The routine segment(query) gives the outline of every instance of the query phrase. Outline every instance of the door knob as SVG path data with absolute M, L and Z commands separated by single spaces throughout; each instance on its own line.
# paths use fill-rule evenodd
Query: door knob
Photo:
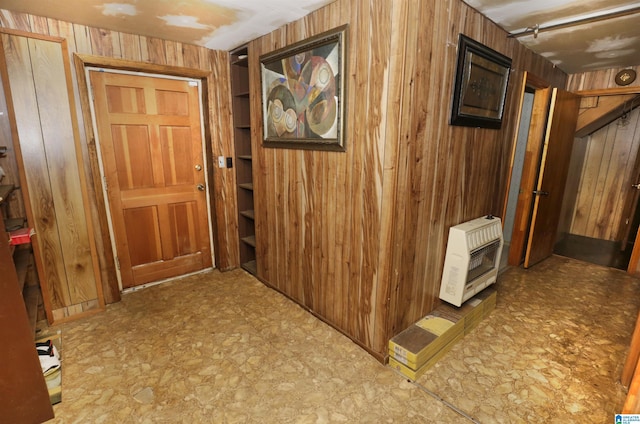
M 198 190 L 201 191 L 205 191 L 205 187 L 204 184 L 198 184 L 197 187 Z
M 637 189 L 640 190 L 640 183 L 635 183 L 637 184 L 634 184 L 631 186 Z
M 202 166 L 198 164 L 196 166 L 195 164 L 195 169 L 196 171 L 200 171 L 202 170 Z

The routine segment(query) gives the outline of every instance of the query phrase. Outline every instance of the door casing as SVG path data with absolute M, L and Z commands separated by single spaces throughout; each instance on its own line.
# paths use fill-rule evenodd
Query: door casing
M 535 192 L 524 264 L 525 269 L 532 266 L 552 255 L 557 235 L 568 171 L 568 159 L 571 155 L 580 103 L 580 96 L 557 88 L 553 88 L 546 127 Z
M 209 173 L 210 165 L 207 159 L 208 158 L 205 133 L 204 106 L 202 102 L 202 85 L 201 81 L 187 76 L 183 77 L 179 76 L 144 72 L 139 72 L 114 68 L 106 69 L 100 67 L 90 66 L 84 66 L 84 75 L 88 93 L 92 91 L 89 72 L 107 72 L 119 74 L 126 74 L 138 76 L 144 76 L 152 78 L 162 78 L 187 81 L 198 85 L 200 133 L 202 142 L 203 164 L 205 183 L 207 189 L 205 189 L 207 214 L 209 247 L 211 254 L 211 264 L 215 267 L 212 211 L 211 206 Z M 96 157 L 102 183 L 106 182 L 105 175 L 105 170 L 101 152 L 94 106 L 93 102 L 89 101 L 89 105 L 96 148 Z M 117 246 L 113 222 L 110 211 L 107 188 L 106 184 L 102 184 L 102 193 L 105 204 L 105 210 L 111 244 L 111 252 L 116 259 L 117 257 Z M 115 268 L 117 277 L 118 289 L 121 292 L 133 291 L 141 288 L 161 283 L 166 280 L 156 281 L 139 285 L 125 289 L 123 286 L 122 276 L 117 262 Z
M 515 129 L 516 139 L 514 139 L 509 170 L 509 176 L 503 208 L 503 216 L 506 216 L 508 197 L 515 158 L 515 152 L 520 123 L 525 91 L 527 87 L 534 90 L 534 100 L 527 140 L 527 145 L 523 165 L 520 187 L 513 224 L 513 228 L 507 263 L 511 266 L 519 266 L 522 261 L 528 235 L 531 218 L 531 206 L 533 199 L 533 192 L 537 183 L 539 160 L 541 155 L 551 93 L 550 85 L 543 80 L 527 72 L 524 72 L 517 119 L 518 124 Z
M 514 221 L 514 233 L 508 255 L 508 265 L 513 266 L 519 266 L 523 259 L 524 245 L 526 237 L 522 237 L 521 241 L 514 241 L 515 233 L 519 214 L 521 223 L 526 222 L 527 224 L 525 232 L 528 232 L 528 228 L 530 213 L 530 209 L 526 208 L 521 210 L 520 206 L 516 212 L 516 218 Z M 578 91 L 574 93 L 582 97 L 628 94 L 640 94 L 640 87 L 620 87 L 616 88 L 610 88 Z M 522 91 L 519 106 L 519 112 L 517 121 L 519 125 L 523 99 L 525 90 L 527 86 L 534 89 L 537 95 L 542 90 L 549 89 L 550 85 L 543 80 L 525 71 L 523 77 Z M 631 258 L 627 269 L 627 273 L 640 276 L 640 230 L 634 235 L 629 235 L 635 239 Z M 505 216 L 507 208 L 509 190 L 514 163 L 515 151 L 517 140 L 514 139 L 508 181 L 506 187 L 506 193 L 503 208 L 503 216 Z M 535 186 L 533 182 L 530 182 L 531 192 Z M 516 138 L 519 130 L 517 126 L 515 130 Z M 525 221 L 522 216 L 529 215 Z

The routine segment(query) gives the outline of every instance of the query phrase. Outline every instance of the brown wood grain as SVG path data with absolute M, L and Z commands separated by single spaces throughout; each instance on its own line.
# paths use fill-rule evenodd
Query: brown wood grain
M 0 359 L 3 365 L 3 382 L 0 388 L 0 405 L 3 421 L 8 422 L 44 422 L 54 417 L 40 363 L 34 347 L 34 334 L 29 324 L 22 294 L 20 288 L 11 250 L 8 242 L 8 238 L 3 236 L 0 240 L 0 267 L 2 274 L 0 285 L 0 335 L 3 339 L 11 341 L 11 348 L 3 349 L 0 353 Z M 6 234 L 2 210 L 0 208 L 0 234 Z
M 231 107 L 231 83 L 229 63 L 229 52 L 209 51 L 208 57 L 203 57 L 203 50 L 199 48 L 201 68 L 211 70 L 207 82 L 208 90 L 205 101 L 205 105 L 210 112 L 207 126 L 211 141 L 207 145 L 207 154 L 210 159 L 220 155 L 227 156 L 233 156 L 234 149 L 233 140 L 233 129 Z M 212 159 L 209 163 L 212 169 L 215 201 L 212 206 L 212 220 L 216 223 L 215 230 L 217 235 L 214 239 L 216 255 L 216 266 L 223 270 L 231 269 L 240 265 L 238 232 L 237 201 L 235 186 L 236 182 L 234 169 L 214 167 Z
M 570 156 L 572 149 L 580 101 L 579 96 L 554 87 L 549 113 L 536 187 L 536 191 L 547 193 L 543 195 L 535 195 L 525 259 L 523 266 L 527 268 L 552 255 L 556 238 L 556 233 L 560 220 L 561 208 L 568 172 L 567 160 Z
M 629 114 L 629 125 L 619 126 L 617 120 L 587 137 L 581 139 L 585 146 L 586 153 L 581 169 L 581 175 L 569 233 L 595 238 L 614 241 L 620 241 L 622 237 L 619 228 L 629 216 L 630 205 L 625 206 L 628 197 L 633 195 L 632 185 L 635 181 L 634 167 L 640 143 L 640 113 L 637 109 Z
M 39 126 L 31 125 L 33 111 L 38 110 L 38 101 L 29 59 L 29 47 L 27 38 L 2 33 L 2 40 L 6 70 L 3 80 L 5 81 L 5 94 L 16 121 L 12 121 L 14 147 L 21 174 L 21 182 L 27 208 L 28 223 L 35 228 L 37 234 L 33 246 L 46 310 L 50 312 L 47 317 L 51 320 L 50 310 L 71 304 L 71 297 L 66 282 L 62 250 L 54 209 L 54 198 L 49 184 L 43 136 Z
M 63 52 L 60 44 L 30 39 L 31 62 L 43 137 L 44 154 L 47 162 L 49 182 L 53 199 L 61 246 L 66 277 L 64 281 L 70 294 L 69 304 L 78 304 L 98 297 L 96 276 L 94 272 L 88 218 L 85 212 L 83 180 L 76 154 L 76 133 L 72 119 L 73 115 L 67 85 Z M 28 174 L 32 169 L 26 168 Z
M 548 88 L 538 88 L 535 92 L 527 144 L 522 169 L 522 176 L 518 196 L 508 263 L 513 266 L 519 266 L 523 260 L 531 217 L 531 206 L 533 202 L 533 191 L 536 186 L 540 159 L 543 146 L 543 140 L 548 114 L 548 106 L 552 90 Z
M 630 385 L 640 357 L 640 313 L 637 318 L 631 340 L 629 351 L 626 358 L 620 379 L 622 385 L 628 388 Z
M 640 156 L 637 148 L 631 149 L 635 158 L 634 163 L 629 162 L 630 168 L 630 178 L 627 184 L 631 184 L 631 188 L 627 185 L 627 189 L 634 188 L 633 194 L 627 193 L 623 201 L 621 218 L 618 227 L 618 233 L 617 240 L 621 240 L 622 245 L 626 247 L 630 240 L 635 240 L 636 234 L 633 234 L 632 219 L 638 210 L 638 199 L 640 199 L 640 190 L 635 189 L 635 185 L 640 183 Z M 636 143 L 640 143 L 640 119 L 637 120 L 634 135 L 634 139 Z
M 294 299 L 383 359 L 387 340 L 436 306 L 448 226 L 491 212 L 497 214 L 502 206 L 513 136 L 517 85 L 510 84 L 503 130 L 452 127 L 448 124 L 458 33 L 463 32 L 513 58 L 515 76 L 527 70 L 557 86 L 565 86 L 566 76 L 544 59 L 524 49 L 516 40 L 506 39 L 506 33 L 460 1 L 412 2 L 341 0 L 249 43 L 249 70 L 255 195 L 256 245 L 259 278 Z M 303 152 L 262 148 L 259 55 L 344 24 L 349 24 L 347 49 L 346 152 Z M 231 128 L 228 56 L 198 49 L 202 69 L 212 70 L 217 78 L 208 80 L 212 155 L 230 152 Z M 223 205 L 216 202 L 216 249 L 229 249 L 220 257 L 237 258 L 234 236 L 237 232 L 234 205 L 233 170 L 214 170 L 214 196 L 225 200 Z M 160 65 L 168 64 L 166 45 L 161 40 L 139 37 L 142 61 Z M 97 55 L 86 47 L 85 36 L 76 32 L 77 51 Z M 8 23 L 20 17 L 9 14 Z
M 62 304 L 67 306 L 90 302 L 100 309 L 104 306 L 97 260 L 90 216 L 86 214 L 88 201 L 84 178 L 78 126 L 74 120 L 76 113 L 73 98 L 73 92 L 70 88 L 71 75 L 66 44 L 62 38 L 42 35 L 34 37 L 14 32 L 2 34 L 6 68 L 6 80 L 11 88 L 7 97 L 15 111 L 13 143 L 17 153 L 16 157 L 21 173 L 21 185 L 27 201 L 27 217 L 37 233 L 32 239 L 48 320 L 53 321 L 52 311 Z M 21 46 L 18 54 L 14 46 Z M 68 99 L 61 106 L 60 99 Z
M 617 94 L 621 94 L 633 92 L 640 92 L 640 78 L 629 85 L 622 87 L 618 86 L 615 82 L 615 75 L 620 71 L 624 69 L 633 69 L 640 75 L 640 66 L 631 66 L 627 68 L 612 68 L 569 75 L 567 80 L 566 89 L 574 92 L 578 92 L 582 95 L 596 95 L 603 94 L 598 91 L 605 89 L 612 89 L 617 90 Z M 608 94 L 613 94 L 610 90 Z
M 213 151 L 232 157 L 232 143 L 228 91 L 228 52 L 216 52 L 200 47 L 183 45 L 179 43 L 167 45 L 165 41 L 138 35 L 127 34 L 65 22 L 50 18 L 45 21 L 30 15 L 0 10 L 0 25 L 7 31 L 13 30 L 32 31 L 31 37 L 37 37 L 53 35 L 66 39 L 69 45 L 69 54 L 79 53 L 85 55 L 84 62 L 102 66 L 121 67 L 125 69 L 201 78 L 207 82 L 205 90 L 206 103 L 207 131 L 206 136 L 215 139 L 215 148 L 211 149 L 211 143 L 207 142 L 208 157 L 213 157 Z M 108 231 L 104 204 L 102 200 L 102 187 L 93 137 L 90 117 L 84 112 L 88 110 L 82 65 L 77 65 L 73 77 L 76 98 L 84 113 L 78 112 L 83 154 L 86 167 L 85 171 L 90 188 L 89 192 L 91 213 L 95 223 L 95 237 L 104 290 L 108 303 L 119 300 L 119 296 L 114 263 L 111 253 L 111 243 Z M 225 270 L 238 266 L 237 239 L 233 230 L 237 225 L 233 184 L 226 178 L 215 177 L 212 184 L 214 205 L 212 213 L 215 224 L 214 231 L 214 241 L 217 266 Z M 185 68 L 167 68 L 167 50 L 175 56 L 172 60 Z M 211 68 L 216 67 L 216 79 L 211 79 Z M 121 63 L 115 61 L 121 57 L 130 61 Z M 228 110 L 223 116 L 218 116 L 218 110 Z M 234 174 L 233 169 L 223 171 L 230 175 Z
M 31 31 L 30 15 L 23 13 L 12 12 L 4 9 L 0 9 L 0 22 L 2 27 L 7 28 L 25 31 Z
M 612 95 L 610 96 L 588 97 L 583 97 L 581 103 L 581 111 L 578 120 L 578 124 L 576 130 L 576 137 L 584 137 L 607 125 L 622 115 L 623 109 L 631 105 L 631 101 L 637 96 L 633 95 Z M 585 108 L 586 99 L 594 99 L 596 104 Z
M 96 245 L 96 256 L 99 263 L 104 301 L 108 304 L 116 302 L 121 299 L 115 266 L 115 260 L 110 243 L 111 237 L 108 226 L 106 214 L 100 212 L 107 211 L 102 193 L 102 180 L 99 167 L 97 148 L 93 134 L 93 124 L 91 119 L 84 119 L 90 109 L 89 98 L 87 90 L 79 90 L 78 95 L 79 99 L 78 104 L 82 114 L 78 121 L 84 123 L 80 138 L 84 141 L 89 133 L 90 137 L 86 144 L 82 142 L 85 167 L 85 171 L 90 181 L 87 185 L 91 213 L 94 226 L 94 238 Z M 79 87 L 87 87 L 83 63 L 78 56 L 74 56 L 75 74 Z
M 377 355 L 384 357 L 387 339 L 429 312 L 437 303 L 447 232 L 451 225 L 489 213 L 497 214 L 502 205 L 511 150 L 514 129 L 517 81 L 510 85 L 503 131 L 453 127 L 448 124 L 458 33 L 463 32 L 513 58 L 516 71 L 531 70 L 555 84 L 564 85 L 566 76 L 543 59 L 525 50 L 490 22 L 460 2 L 372 2 L 349 0 L 336 2 L 250 43 L 254 56 L 249 65 L 252 108 L 256 234 L 259 277 L 308 308 Z M 346 117 L 346 153 L 308 152 L 262 148 L 261 139 L 259 56 L 348 22 Z M 430 22 L 429 31 L 423 31 L 419 22 Z
M 122 53 L 122 58 L 127 60 L 136 61 L 142 61 L 142 54 L 141 50 L 140 37 L 136 35 L 124 33 L 121 33 L 119 38 L 120 42 L 120 49 Z
M 95 101 L 96 119 L 101 148 L 115 240 L 119 257 L 122 286 L 126 288 L 203 269 L 211 266 L 206 200 L 204 192 L 197 189 L 197 185 L 205 183 L 199 108 L 198 88 L 188 81 L 109 72 L 90 71 L 90 75 Z

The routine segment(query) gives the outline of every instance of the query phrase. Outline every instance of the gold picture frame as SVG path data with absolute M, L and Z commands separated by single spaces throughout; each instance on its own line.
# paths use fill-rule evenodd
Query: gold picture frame
M 345 50 L 347 24 L 316 36 L 264 55 L 260 57 L 261 68 L 263 131 L 263 147 L 345 151 L 344 128 L 345 104 Z

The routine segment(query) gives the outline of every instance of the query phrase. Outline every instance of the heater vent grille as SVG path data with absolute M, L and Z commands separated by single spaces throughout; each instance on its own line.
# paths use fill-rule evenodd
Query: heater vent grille
M 503 243 L 501 220 L 496 217 L 488 216 L 469 221 L 450 228 L 440 293 L 441 299 L 458 306 L 483 289 L 496 281 Z

